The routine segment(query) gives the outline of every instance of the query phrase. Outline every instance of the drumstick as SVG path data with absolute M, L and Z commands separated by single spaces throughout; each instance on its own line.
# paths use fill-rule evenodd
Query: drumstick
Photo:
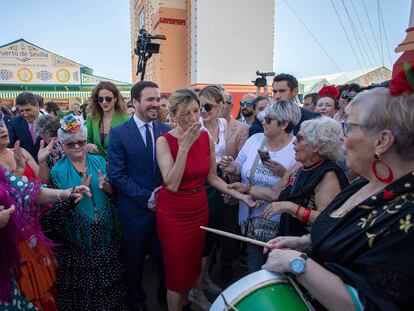
M 246 242 L 260 246 L 270 248 L 274 247 L 272 245 L 272 244 L 256 240 L 242 236 L 231 233 L 224 231 L 211 228 L 202 226 L 200 226 L 201 229 L 220 235 L 230 238 L 231 238 Z

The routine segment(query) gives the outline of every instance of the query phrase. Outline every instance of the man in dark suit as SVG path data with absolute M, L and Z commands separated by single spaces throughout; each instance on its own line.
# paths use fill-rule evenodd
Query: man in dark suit
M 37 134 L 35 126 L 35 122 L 40 114 L 39 106 L 36 98 L 34 94 L 29 92 L 23 92 L 16 97 L 16 105 L 20 115 L 12 119 L 9 126 L 9 134 L 10 140 L 9 147 L 13 147 L 16 141 L 20 139 L 20 146 L 27 150 L 37 162 L 37 155 L 39 150 L 41 138 Z
M 273 100 L 277 101 L 278 100 L 283 100 L 295 102 L 295 99 L 298 94 L 298 82 L 296 78 L 290 74 L 286 74 L 282 73 L 283 74 L 276 75 L 273 80 L 272 90 L 273 94 Z M 296 135 L 299 131 L 300 125 L 303 121 L 313 119 L 320 116 L 320 114 L 313 112 L 301 108 L 301 118 L 299 123 L 293 129 L 293 134 Z
M 153 191 L 162 184 L 162 177 L 157 163 L 155 151 L 155 143 L 160 134 L 169 130 L 169 127 L 156 120 L 160 104 L 160 92 L 158 87 L 154 82 L 142 81 L 133 86 L 131 90 L 131 100 L 135 107 L 135 114 L 130 120 L 110 130 L 110 142 L 108 150 L 108 157 L 111 180 L 117 191 L 117 204 L 120 214 L 122 241 L 125 254 L 127 275 L 128 294 L 131 310 L 146 310 L 145 303 L 146 296 L 141 286 L 145 254 L 156 236 L 155 219 L 155 213 L 147 208 L 148 201 L 152 195 Z M 163 291 L 159 286 L 158 290 Z

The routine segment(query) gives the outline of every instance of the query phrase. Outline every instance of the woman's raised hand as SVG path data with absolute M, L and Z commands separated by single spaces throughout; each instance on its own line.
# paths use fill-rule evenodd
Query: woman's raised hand
M 16 169 L 20 169 L 24 170 L 25 168 L 25 161 L 22 150 L 20 146 L 20 140 L 18 140 L 15 142 L 14 149 L 14 157 L 16 164 Z
M 41 140 L 40 142 L 40 146 L 38 154 L 38 159 L 39 163 L 45 162 L 47 158 L 51 153 L 53 149 L 57 142 L 57 138 L 55 137 L 53 138 L 52 138 L 49 144 L 45 147 L 45 144 L 44 140 Z
M 180 138 L 178 138 L 179 149 L 181 149 L 185 151 L 189 151 L 189 150 L 194 143 L 196 141 L 200 134 L 201 124 L 197 122 L 192 124 L 191 124 L 187 130 L 185 132 Z
M 84 185 L 80 185 L 78 186 L 77 186 L 72 189 L 67 189 L 67 191 L 70 191 L 70 195 L 69 198 L 74 201 L 75 204 L 79 202 L 83 197 L 84 193 L 85 194 L 90 197 L 92 197 L 90 190 L 90 188 Z M 90 177 L 89 175 L 89 179 L 90 181 Z

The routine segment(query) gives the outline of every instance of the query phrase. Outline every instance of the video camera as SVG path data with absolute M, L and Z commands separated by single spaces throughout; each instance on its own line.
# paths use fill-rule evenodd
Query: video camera
M 257 69 L 256 74 L 256 75 L 261 76 L 254 81 L 252 81 L 256 87 L 264 87 L 267 85 L 267 81 L 266 77 L 271 76 L 275 76 L 275 72 L 259 72 Z
M 160 44 L 151 42 L 151 40 L 166 40 L 166 36 L 157 34 L 156 35 L 152 35 L 143 28 L 139 29 L 139 35 L 136 43 L 136 47 L 133 52 L 139 57 L 138 62 L 137 71 L 136 75 L 141 72 L 141 82 L 144 78 L 146 65 L 147 60 L 154 54 L 159 54 Z

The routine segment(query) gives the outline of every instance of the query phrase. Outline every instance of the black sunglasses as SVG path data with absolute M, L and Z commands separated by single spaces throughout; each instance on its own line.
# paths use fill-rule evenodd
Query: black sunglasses
M 253 105 L 252 101 L 241 101 L 240 104 L 241 108 L 242 107 L 246 106 L 249 107 Z
M 265 116 L 263 120 L 265 121 L 265 124 L 270 124 L 272 120 L 277 120 L 277 119 L 273 117 Z
M 99 103 L 103 103 L 104 101 L 104 100 L 108 103 L 112 101 L 114 97 L 108 96 L 104 96 L 106 97 L 98 97 L 97 100 Z
M 73 142 L 69 143 L 65 143 L 65 146 L 69 148 L 70 149 L 76 148 L 75 147 L 77 144 L 80 147 L 84 147 L 86 144 L 86 140 L 84 140 L 82 141 Z
M 206 103 L 200 107 L 202 108 L 207 112 L 211 111 L 215 105 L 214 105 L 210 103 Z

